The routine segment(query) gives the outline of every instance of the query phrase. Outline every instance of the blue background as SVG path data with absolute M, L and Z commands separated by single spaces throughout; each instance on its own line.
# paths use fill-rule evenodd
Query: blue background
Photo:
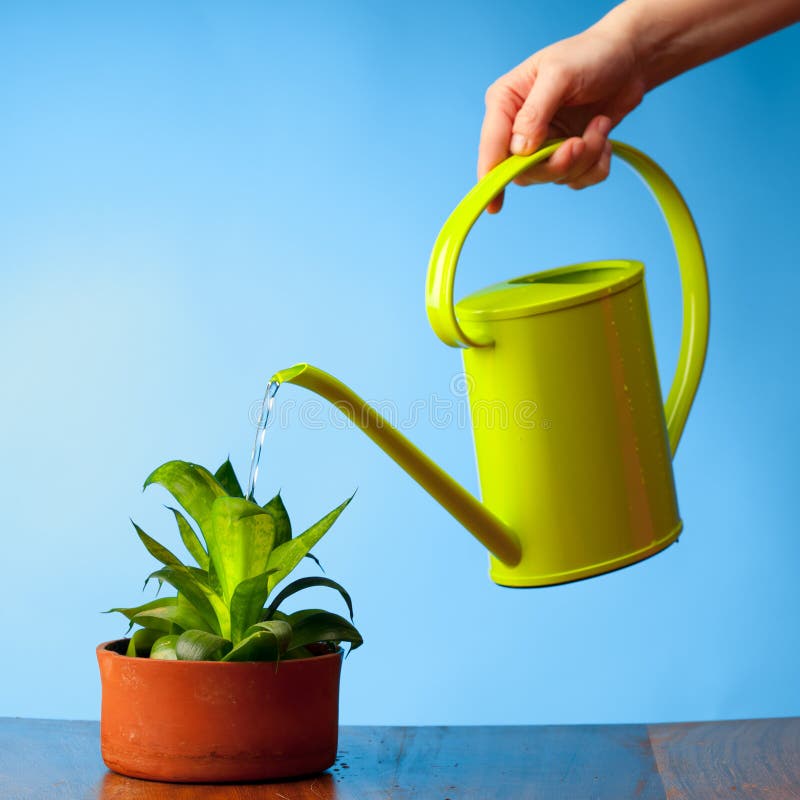
M 129 515 L 168 545 L 178 541 L 162 489 L 139 492 L 144 476 L 165 459 L 184 458 L 215 467 L 229 452 L 240 473 L 246 471 L 254 429 L 250 411 L 271 372 L 304 359 L 332 371 L 373 401 L 393 401 L 402 420 L 414 402 L 442 398 L 464 404 L 451 390 L 461 359 L 435 339 L 424 316 L 423 287 L 429 249 L 444 218 L 472 184 L 485 87 L 531 52 L 590 24 L 608 3 L 519 3 L 3 3 L 0 9 L 0 336 L 2 351 L 2 644 L 0 715 L 97 718 L 100 699 L 94 645 L 124 633 L 126 625 L 101 609 L 142 601 L 141 580 L 155 566 L 130 528 Z M 658 159 L 682 189 L 696 217 L 707 251 L 712 289 L 712 333 L 706 373 L 674 467 L 686 532 L 677 546 L 632 569 L 571 586 L 527 592 L 500 589 L 486 578 L 486 552 L 359 432 L 299 420 L 269 430 L 260 496 L 281 488 L 298 527 L 309 524 L 358 488 L 356 499 L 317 551 L 331 576 L 349 586 L 367 644 L 344 665 L 341 719 L 345 723 L 505 723 L 645 721 L 800 714 L 798 603 L 796 363 L 798 270 L 796 109 L 800 29 L 790 29 L 657 89 L 615 134 Z M 617 164 L 607 184 L 579 194 L 557 186 L 512 191 L 502 216 L 478 220 L 460 266 L 459 293 L 517 274 L 588 258 L 631 257 L 645 260 L 657 350 L 666 383 L 674 368 L 680 324 L 678 279 L 669 240 L 655 205 L 632 172 Z M 469 488 L 476 489 L 471 438 L 458 424 L 442 426 L 423 416 L 408 434 Z M 299 388 L 283 387 L 277 404 L 310 400 Z M 339 608 L 336 596 L 323 593 L 305 599 Z

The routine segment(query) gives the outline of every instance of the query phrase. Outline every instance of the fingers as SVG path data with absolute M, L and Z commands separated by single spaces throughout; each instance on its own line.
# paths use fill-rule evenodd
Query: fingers
M 528 155 L 536 151 L 558 127 L 553 119 L 571 97 L 571 79 L 568 70 L 552 67 L 544 69 L 514 70 L 491 87 L 486 96 L 486 110 L 481 131 L 478 164 L 478 178 L 482 177 L 511 153 L 518 155 Z M 602 181 L 609 174 L 611 153 L 607 139 L 613 125 L 611 116 L 601 115 L 591 120 L 581 135 L 568 138 L 546 162 L 537 165 L 515 179 L 515 183 L 523 186 L 546 182 L 553 182 L 580 189 Z M 497 213 L 503 206 L 502 192 L 487 207 L 488 213 Z M 634 106 L 638 96 L 620 99 Z
M 525 186 L 547 182 L 571 185 L 580 182 L 585 175 L 595 169 L 603 155 L 611 128 L 611 120 L 605 116 L 598 116 L 591 120 L 581 137 L 572 137 L 566 140 L 547 161 L 533 167 L 513 181 L 518 185 Z M 600 174 L 596 172 L 592 175 Z
M 561 184 L 569 184 L 594 167 L 602 156 L 606 142 L 612 126 L 610 118 L 604 116 L 598 116 L 591 120 L 584 132 L 582 138 L 585 145 L 583 152 L 570 167 L 567 172 L 554 182 Z
M 538 73 L 528 94 L 513 123 L 510 150 L 515 155 L 527 155 L 536 151 L 547 138 L 551 122 L 557 110 L 561 106 L 569 87 L 569 79 L 565 71 L 556 69 L 546 69 Z
M 486 93 L 486 110 L 481 130 L 478 161 L 478 175 L 479 179 L 508 156 L 508 148 L 513 122 L 521 99 L 510 88 L 500 84 L 494 84 Z M 503 197 L 502 193 L 493 199 L 487 209 L 491 213 L 497 213 L 502 207 Z
M 571 188 L 577 190 L 582 189 L 601 182 L 607 178 L 610 172 L 610 168 L 612 153 L 612 147 L 611 142 L 606 142 L 599 160 L 588 170 L 579 177 L 567 184 Z
M 581 137 L 572 137 L 563 142 L 550 158 L 526 171 L 514 180 L 515 184 L 522 186 L 551 182 L 555 182 L 570 171 L 583 154 L 585 147 L 585 143 Z

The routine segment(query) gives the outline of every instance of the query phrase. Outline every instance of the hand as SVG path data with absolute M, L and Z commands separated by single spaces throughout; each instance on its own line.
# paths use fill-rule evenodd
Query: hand
M 552 181 L 579 190 L 604 180 L 610 170 L 611 146 L 607 139 L 611 129 L 642 101 L 646 84 L 632 45 L 621 32 L 599 23 L 583 33 L 551 45 L 536 53 L 496 81 L 486 93 L 486 110 L 481 133 L 478 166 L 479 179 L 511 153 L 522 155 L 533 153 L 549 138 L 569 137 L 550 158 L 519 176 L 515 181 L 519 186 Z M 497 213 L 503 205 L 502 193 L 487 207 L 490 213 Z

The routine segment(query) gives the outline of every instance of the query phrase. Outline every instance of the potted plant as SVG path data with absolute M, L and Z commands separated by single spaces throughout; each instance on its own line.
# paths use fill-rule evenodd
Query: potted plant
M 172 460 L 157 468 L 144 483 L 165 486 L 196 526 L 178 508 L 171 508 L 182 541 L 196 564 L 188 565 L 133 523 L 139 538 L 161 566 L 148 577 L 176 590 L 135 607 L 110 609 L 124 614 L 136 629 L 129 638 L 103 643 L 97 649 L 102 685 L 101 752 L 108 768 L 132 777 L 181 782 L 237 782 L 280 778 L 322 771 L 334 763 L 337 751 L 339 674 L 343 657 L 342 641 L 358 648 L 363 638 L 349 620 L 328 611 L 313 608 L 285 614 L 280 608 L 285 599 L 310 586 L 330 587 L 341 595 L 352 617 L 352 603 L 344 587 L 326 577 L 306 577 L 281 585 L 325 533 L 349 503 L 349 498 L 297 537 L 292 535 L 290 520 L 279 494 L 262 507 L 244 494 L 228 459 L 214 474 L 197 464 Z

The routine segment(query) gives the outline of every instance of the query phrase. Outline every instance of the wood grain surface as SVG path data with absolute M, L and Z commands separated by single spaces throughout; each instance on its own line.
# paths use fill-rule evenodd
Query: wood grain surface
M 129 779 L 106 771 L 99 754 L 98 723 L 0 718 L 0 799 L 5 800 L 195 800 L 374 800 L 418 798 L 422 800 L 593 800 L 745 800 L 800 800 L 800 722 L 799 718 L 653 725 L 470 727 L 342 727 L 338 761 L 329 772 L 305 779 L 280 783 L 225 786 L 165 784 Z

